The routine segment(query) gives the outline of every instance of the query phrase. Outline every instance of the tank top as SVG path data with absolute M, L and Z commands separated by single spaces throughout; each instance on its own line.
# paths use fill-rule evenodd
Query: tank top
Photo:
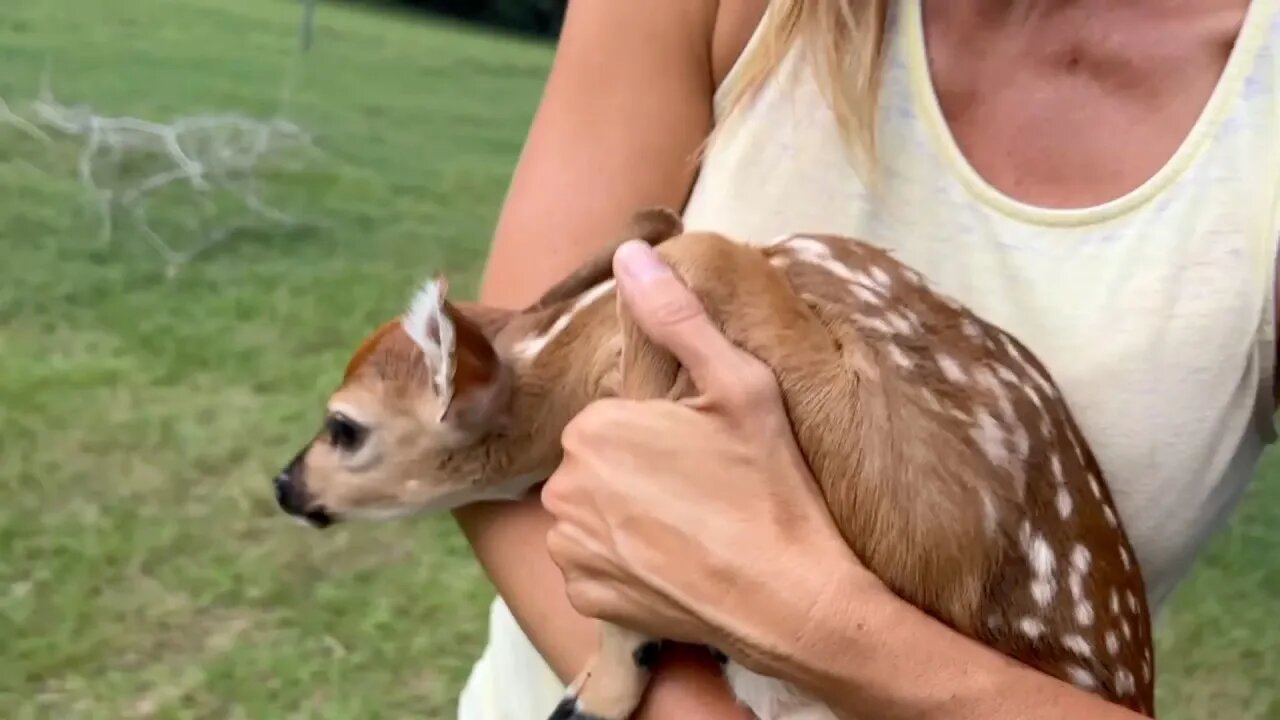
M 845 155 L 834 116 L 825 103 L 803 54 L 794 49 L 759 93 L 709 149 L 685 210 L 685 225 L 759 245 L 793 232 L 849 234 L 879 245 L 927 276 L 931 283 L 1019 338 L 1040 358 L 1055 379 L 1100 463 L 1143 570 L 1152 607 L 1158 612 L 1215 531 L 1220 530 L 1252 478 L 1265 445 L 1274 440 L 1272 378 L 1275 353 L 1274 276 L 1280 227 L 1280 20 L 1276 0 L 1253 0 L 1220 80 L 1192 129 L 1166 164 L 1138 188 L 1106 203 L 1082 209 L 1045 209 L 1014 200 L 984 181 L 959 150 L 942 115 L 928 71 L 920 0 L 900 0 L 889 11 L 878 130 L 879 186 L 872 195 Z M 499 598 L 492 608 L 489 644 L 464 692 L 459 718 L 493 720 L 543 717 L 563 688 L 516 626 Z M 727 88 L 738 78 L 736 65 L 716 92 L 715 113 L 723 117 Z M 503 664 L 502 678 L 492 678 L 487 664 Z

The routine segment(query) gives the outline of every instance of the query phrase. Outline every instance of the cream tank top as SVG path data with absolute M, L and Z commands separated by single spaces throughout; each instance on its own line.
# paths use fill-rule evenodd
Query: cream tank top
M 799 53 L 793 53 L 755 101 L 730 124 L 706 158 L 684 215 L 688 228 L 716 230 L 754 244 L 795 232 L 826 232 L 857 236 L 882 246 L 929 277 L 932 283 L 1021 339 L 1042 360 L 1057 381 L 1103 469 L 1145 575 L 1152 606 L 1160 609 L 1213 533 L 1222 527 L 1252 478 L 1265 445 L 1273 441 L 1274 273 L 1280 226 L 1280 21 L 1276 0 L 1253 0 L 1223 75 L 1197 123 L 1165 166 L 1136 190 L 1105 204 L 1082 209 L 1043 209 L 1015 201 L 985 182 L 965 160 L 942 117 L 927 69 L 919 0 L 901 0 L 890 14 L 880 112 L 881 187 L 873 199 L 846 159 L 834 119 Z M 463 694 L 458 716 L 467 720 L 541 720 L 554 705 L 563 688 L 524 637 L 499 598 L 491 609 L 490 640 Z M 723 113 L 726 87 L 737 77 L 735 67 L 716 96 L 716 113 Z

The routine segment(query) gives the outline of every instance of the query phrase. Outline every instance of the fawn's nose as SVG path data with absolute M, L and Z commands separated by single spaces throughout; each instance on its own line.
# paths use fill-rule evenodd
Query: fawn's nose
M 301 515 L 305 510 L 305 494 L 301 492 L 293 481 L 287 470 L 277 475 L 273 481 L 276 500 L 280 508 L 291 515 Z
M 304 519 L 315 527 L 323 528 L 333 523 L 333 518 L 323 506 L 314 504 L 301 479 L 299 469 L 299 456 L 274 478 L 273 483 L 276 502 L 282 510 L 290 515 Z

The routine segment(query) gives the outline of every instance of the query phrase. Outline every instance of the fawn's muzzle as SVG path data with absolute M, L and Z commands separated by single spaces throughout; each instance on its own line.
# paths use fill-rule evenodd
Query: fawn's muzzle
M 304 519 L 316 528 L 328 527 L 334 520 L 323 506 L 314 504 L 305 487 L 301 463 L 302 453 L 298 454 L 282 472 L 274 478 L 273 483 L 277 503 L 282 510 L 290 515 Z

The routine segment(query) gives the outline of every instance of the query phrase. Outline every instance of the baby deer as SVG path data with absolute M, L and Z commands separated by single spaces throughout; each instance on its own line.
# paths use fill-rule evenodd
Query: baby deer
M 728 338 L 772 368 L 797 439 L 843 537 L 862 562 L 897 594 L 956 630 L 1036 669 L 1146 715 L 1154 714 L 1152 636 L 1143 578 L 1099 467 L 1049 373 L 1020 342 L 929 287 L 921 275 L 868 244 L 839 236 L 791 235 L 757 248 L 709 232 L 685 232 L 675 214 L 657 208 L 637 213 L 625 237 L 649 241 L 697 295 Z M 646 339 L 614 297 L 610 248 L 520 312 L 448 301 L 443 277 L 427 282 L 402 317 L 380 326 L 355 352 L 325 414 L 322 429 L 274 480 L 281 508 L 320 527 L 348 518 L 385 518 L 490 499 L 520 497 L 551 473 L 561 458 L 560 436 L 569 420 L 592 400 L 607 396 L 680 397 L 691 388 L 675 358 Z M 626 629 L 603 624 L 599 651 L 551 717 L 624 720 L 640 702 L 657 642 Z M 763 719 L 835 717 L 783 682 L 758 676 L 728 659 L 725 672 L 736 696 Z

